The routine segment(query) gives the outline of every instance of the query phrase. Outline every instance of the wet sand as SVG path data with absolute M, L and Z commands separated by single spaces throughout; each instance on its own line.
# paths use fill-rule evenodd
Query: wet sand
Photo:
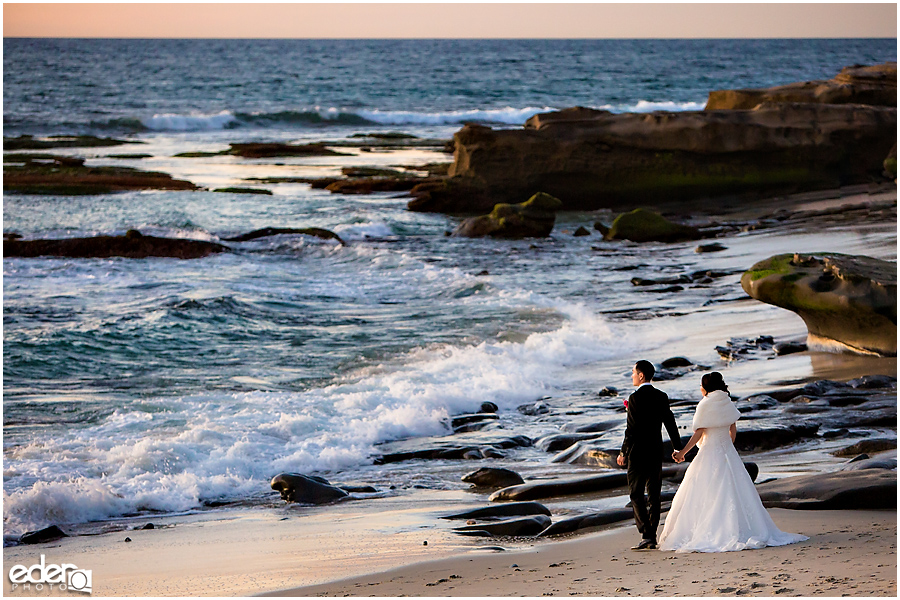
M 791 511 L 773 508 L 770 513 L 780 529 L 807 534 L 811 539 L 789 546 L 724 553 L 679 553 L 659 551 L 632 551 L 628 549 L 639 537 L 632 525 L 520 552 L 504 552 L 474 557 L 469 555 L 407 566 L 378 574 L 353 578 L 324 585 L 292 589 L 273 595 L 286 596 L 569 596 L 576 595 L 599 596 L 819 596 L 895 596 L 897 592 L 896 569 L 896 511 Z

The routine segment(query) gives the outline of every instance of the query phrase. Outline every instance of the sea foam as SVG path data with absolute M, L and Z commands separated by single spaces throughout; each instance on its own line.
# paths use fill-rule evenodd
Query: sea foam
M 447 433 L 449 416 L 478 410 L 482 401 L 495 401 L 503 412 L 553 392 L 567 382 L 567 369 L 634 352 L 649 341 L 638 336 L 625 336 L 585 307 L 551 299 L 536 300 L 561 312 L 565 320 L 557 330 L 530 334 L 523 342 L 487 341 L 472 345 L 443 345 L 417 348 L 389 363 L 365 367 L 347 373 L 331 385 L 301 393 L 276 392 L 218 393 L 141 402 L 117 411 L 99 423 L 6 450 L 5 530 L 16 533 L 49 525 L 101 520 L 147 510 L 170 512 L 194 509 L 207 500 L 250 497 L 268 493 L 268 479 L 282 471 L 330 473 L 371 464 L 378 442 Z
M 178 132 L 213 131 L 243 127 L 278 128 L 288 126 L 296 127 L 337 125 L 342 126 L 382 125 L 387 126 L 424 126 L 461 125 L 468 122 L 473 122 L 505 126 L 519 126 L 536 114 L 557 110 L 561 107 L 508 107 L 426 112 L 371 109 L 343 110 L 333 107 L 324 108 L 318 107 L 308 110 L 247 113 L 227 110 L 212 114 L 159 114 L 139 121 L 149 130 Z M 632 112 L 644 113 L 660 110 L 673 112 L 702 110 L 705 104 L 701 102 L 686 102 L 641 100 L 632 104 L 605 104 L 593 107 L 600 110 L 608 110 L 615 113 Z

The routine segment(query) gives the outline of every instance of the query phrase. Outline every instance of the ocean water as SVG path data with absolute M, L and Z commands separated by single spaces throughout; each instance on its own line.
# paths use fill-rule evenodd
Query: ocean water
M 446 436 L 450 415 L 477 411 L 483 401 L 496 402 L 510 431 L 543 432 L 514 409 L 543 397 L 580 398 L 610 383 L 623 387 L 635 356 L 659 356 L 692 340 L 677 320 L 679 314 L 739 295 L 735 275 L 676 297 L 635 292 L 630 282 L 635 270 L 656 276 L 688 269 L 744 267 L 774 251 L 785 239 L 749 236 L 723 257 L 699 257 L 689 243 L 641 247 L 570 236 L 576 227 L 609 217 L 603 213 L 561 215 L 552 237 L 537 241 L 458 240 L 444 235 L 458 220 L 444 215 L 410 213 L 402 194 L 335 195 L 300 184 L 278 184 L 270 196 L 155 191 L 79 197 L 4 195 L 4 230 L 32 238 L 119 234 L 134 227 L 148 234 L 216 241 L 260 227 L 327 227 L 342 236 L 348 245 L 301 236 L 279 236 L 230 245 L 236 252 L 197 260 L 132 260 L 4 259 L 4 533 L 16 533 L 50 524 L 75 524 L 145 513 L 190 511 L 218 502 L 246 502 L 269 497 L 268 480 L 282 470 L 383 482 L 404 477 L 402 470 L 373 467 L 380 443 Z M 215 40 L 5 40 L 4 45 L 4 135 L 96 134 L 128 137 L 135 145 L 56 151 L 87 157 L 90 164 L 119 164 L 168 172 L 203 186 L 247 185 L 247 177 L 333 175 L 345 166 L 410 166 L 451 160 L 437 147 L 371 153 L 345 147 L 346 156 L 272 161 L 229 158 L 175 159 L 180 151 L 219 151 L 232 141 L 347 141 L 371 132 L 402 132 L 430 139 L 449 139 L 464 121 L 516 128 L 536 112 L 579 105 L 619 111 L 700 110 L 711 89 L 766 86 L 832 76 L 845 65 L 896 60 L 896 40 L 307 41 Z M 875 224 L 871 230 L 834 232 L 839 247 L 895 259 L 896 232 Z M 815 249 L 815 232 L 797 232 L 790 248 Z M 522 450 L 521 460 L 546 463 L 548 455 Z M 114 160 L 111 153 L 150 153 L 142 160 Z M 716 356 L 712 346 L 696 351 L 711 362 Z

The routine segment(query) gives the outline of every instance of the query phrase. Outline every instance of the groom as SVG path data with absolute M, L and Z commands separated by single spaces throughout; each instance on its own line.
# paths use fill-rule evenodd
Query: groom
M 636 525 L 642 536 L 642 541 L 632 550 L 648 550 L 657 548 L 657 533 L 660 517 L 660 500 L 662 461 L 662 445 L 661 428 L 664 424 L 675 449 L 680 450 L 682 446 L 674 416 L 669 406 L 668 396 L 650 384 L 655 372 L 653 365 L 644 359 L 634 365 L 632 372 L 632 384 L 638 388 L 626 400 L 627 414 L 627 424 L 623 444 L 616 463 L 620 466 L 627 466 L 627 477 Z M 644 493 L 645 487 L 649 498 L 649 513 Z

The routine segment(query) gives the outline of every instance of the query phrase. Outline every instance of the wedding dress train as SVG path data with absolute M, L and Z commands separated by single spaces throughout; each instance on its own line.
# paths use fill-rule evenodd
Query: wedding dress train
M 694 430 L 703 427 L 707 430 L 698 442 L 699 451 L 689 467 L 672 503 L 659 543 L 659 549 L 673 551 L 722 552 L 785 545 L 809 539 L 802 535 L 783 532 L 778 529 L 763 505 L 752 481 L 730 438 L 729 427 L 740 415 L 725 392 L 715 391 L 709 393 L 698 406 L 694 421 Z

